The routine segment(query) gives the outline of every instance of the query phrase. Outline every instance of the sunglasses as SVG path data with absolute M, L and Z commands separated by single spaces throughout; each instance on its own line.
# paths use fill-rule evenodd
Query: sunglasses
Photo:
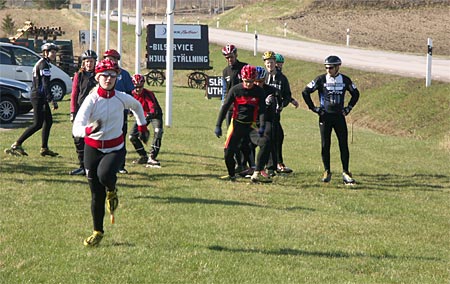
M 227 59 L 235 58 L 235 56 L 225 56 L 226 60 Z
M 115 72 L 103 72 L 99 74 L 101 75 L 99 76 L 108 77 L 115 78 L 119 75 Z
M 330 70 L 332 70 L 336 68 L 333 66 L 326 66 L 325 69 Z
M 256 81 L 254 80 L 248 80 L 244 79 L 243 82 L 246 83 L 253 83 Z

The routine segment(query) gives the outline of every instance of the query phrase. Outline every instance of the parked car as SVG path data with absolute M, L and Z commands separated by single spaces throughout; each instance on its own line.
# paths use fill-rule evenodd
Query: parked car
M 12 79 L 27 83 L 31 88 L 32 80 L 32 71 L 35 64 L 41 57 L 40 55 L 25 47 L 8 43 L 0 42 L 0 77 Z M 55 100 L 58 101 L 62 100 L 64 96 L 72 91 L 72 80 L 69 75 L 53 64 L 51 64 L 51 77 L 50 88 Z
M 11 123 L 15 119 L 17 115 L 27 113 L 32 109 L 31 100 L 30 102 L 31 91 L 30 87 L 25 83 L 15 80 L 8 79 L 0 77 L 0 123 Z
M 110 14 L 110 16 L 118 16 L 118 11 L 116 10 L 112 10 Z

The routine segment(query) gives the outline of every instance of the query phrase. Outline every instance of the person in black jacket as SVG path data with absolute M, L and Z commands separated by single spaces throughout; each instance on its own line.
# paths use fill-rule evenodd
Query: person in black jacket
M 264 168 L 268 158 L 269 144 L 270 140 L 265 134 L 265 111 L 264 90 L 254 84 L 257 75 L 255 66 L 247 65 L 241 69 L 241 77 L 243 82 L 231 88 L 226 97 L 219 113 L 215 130 L 215 134 L 219 139 L 222 135 L 221 125 L 229 108 L 233 105 L 233 109 L 232 120 L 227 135 L 224 152 L 225 163 L 229 174 L 221 179 L 234 181 L 236 179 L 235 170 L 235 162 L 234 157 L 235 153 L 239 151 L 239 147 L 245 137 L 249 137 L 252 142 L 260 147 L 256 162 L 256 168 L 251 178 L 252 182 L 271 182 L 270 177 L 265 173 Z M 256 128 L 256 123 L 259 117 L 260 125 L 259 129 Z
M 303 98 L 309 109 L 319 115 L 319 125 L 321 137 L 321 154 L 325 170 L 322 179 L 323 182 L 330 182 L 332 174 L 330 164 L 331 131 L 334 129 L 338 139 L 343 170 L 342 178 L 345 184 L 356 184 L 349 169 L 348 131 L 345 116 L 349 114 L 358 101 L 360 94 L 357 88 L 349 77 L 339 73 L 339 68 L 342 62 L 339 57 L 332 55 L 326 58 L 324 62 L 326 73 L 318 76 L 306 86 L 302 93 Z M 311 98 L 311 93 L 318 91 L 320 106 L 315 106 Z M 351 98 L 347 106 L 344 105 L 345 94 L 347 90 L 350 94 Z
M 282 152 L 282 148 L 284 140 L 284 131 L 281 124 L 281 113 L 284 107 L 288 106 L 292 101 L 292 96 L 288 79 L 276 66 L 276 54 L 272 51 L 266 51 L 263 55 L 264 64 L 268 73 L 265 83 L 278 89 L 281 95 L 276 99 L 277 107 L 277 111 L 274 118 L 273 125 L 273 134 L 275 138 L 273 142 L 276 151 L 276 155 L 270 155 L 268 167 L 269 172 L 271 175 L 275 173 L 275 171 L 281 173 L 291 173 L 293 170 L 288 167 L 284 164 Z
M 50 89 L 51 71 L 50 61 L 55 61 L 57 52 L 59 48 L 53 43 L 45 43 L 41 48 L 43 57 L 36 63 L 33 69 L 33 73 L 31 93 L 31 101 L 33 108 L 33 124 L 28 127 L 18 139 L 9 149 L 5 149 L 5 153 L 17 156 L 28 156 L 22 146 L 23 143 L 36 132 L 42 128 L 42 141 L 40 153 L 41 156 L 50 156 L 54 157 L 59 155 L 58 153 L 51 151 L 48 147 L 48 141 L 53 120 L 49 102 L 51 103 L 54 110 L 58 109 L 58 103 L 53 99 L 53 95 Z
M 84 100 L 88 95 L 90 91 L 94 88 L 97 83 L 95 79 L 95 64 L 97 59 L 97 55 L 94 51 L 90 50 L 85 50 L 81 56 L 82 61 L 80 70 L 75 73 L 73 80 L 73 86 L 71 95 L 70 114 L 70 121 L 73 123 L 77 113 L 82 104 Z M 85 175 L 84 158 L 84 139 L 77 137 L 73 137 L 76 150 L 79 162 L 79 168 L 73 170 L 68 173 L 71 175 Z

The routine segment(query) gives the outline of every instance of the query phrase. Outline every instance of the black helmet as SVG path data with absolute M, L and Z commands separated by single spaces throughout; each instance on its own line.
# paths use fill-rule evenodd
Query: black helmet
M 97 54 L 92 50 L 88 50 L 84 51 L 81 57 L 81 60 L 83 60 L 91 58 L 95 60 L 97 59 Z
M 324 65 L 341 65 L 342 63 L 341 59 L 337 56 L 333 55 L 329 56 L 324 60 Z
M 58 46 L 53 43 L 46 43 L 41 46 L 42 53 L 44 51 L 48 51 L 53 50 L 57 51 L 59 50 Z

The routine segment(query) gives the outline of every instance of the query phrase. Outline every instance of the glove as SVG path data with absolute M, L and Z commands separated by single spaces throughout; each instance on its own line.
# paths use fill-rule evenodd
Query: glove
M 143 126 L 138 126 L 139 135 L 138 138 L 146 145 L 149 140 L 150 134 L 148 130 L 146 125 L 141 125 Z
M 348 106 L 343 108 L 342 113 L 344 116 L 347 116 L 350 112 L 352 110 L 352 106 L 348 105 Z
M 265 126 L 261 126 L 258 130 L 258 133 L 260 137 L 263 137 L 265 132 Z
M 324 109 L 321 107 L 315 107 L 311 110 L 316 113 L 320 116 L 324 115 L 325 113 Z
M 274 98 L 272 94 L 271 94 L 267 96 L 265 100 L 266 105 L 270 105 L 273 104 L 274 100 Z
M 72 124 L 75 118 L 75 114 L 71 112 L 70 115 L 70 121 Z
M 222 135 L 222 130 L 220 126 L 216 126 L 215 131 L 214 129 L 215 135 L 218 137 L 216 138 L 220 138 Z
M 85 131 L 86 135 L 89 135 L 97 132 L 101 129 L 102 125 L 102 121 L 99 119 L 90 124 L 90 126 L 86 127 Z
M 298 101 L 293 98 L 292 97 L 291 102 L 294 106 L 296 108 L 300 107 L 299 106 L 299 105 Z
M 53 108 L 51 109 L 56 110 L 58 109 L 58 105 L 57 102 L 54 101 L 52 102 Z

